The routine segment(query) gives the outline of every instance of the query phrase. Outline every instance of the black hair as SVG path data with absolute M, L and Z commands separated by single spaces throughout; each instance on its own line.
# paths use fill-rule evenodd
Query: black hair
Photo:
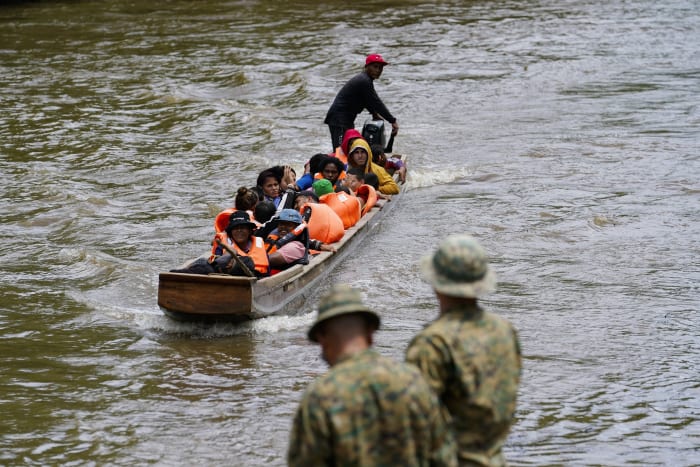
M 372 186 L 376 190 L 380 189 L 379 188 L 379 180 L 377 176 L 377 175 L 372 172 L 368 172 L 364 174 L 364 180 L 365 184 Z
M 240 187 L 237 191 L 234 202 L 235 209 L 246 211 L 244 210 L 252 210 L 258 201 L 259 197 L 257 190 L 253 190 L 246 187 Z
M 318 172 L 322 172 L 325 167 L 329 164 L 333 164 L 337 167 L 339 175 L 345 170 L 345 166 L 341 160 L 333 156 L 327 156 L 320 161 L 318 168 Z
M 276 173 L 272 170 L 268 169 L 261 171 L 257 179 L 256 183 L 258 187 L 262 187 L 266 179 L 271 177 L 275 178 L 280 184 L 281 180 L 281 176 Z
M 255 206 L 254 210 L 254 214 L 255 220 L 262 224 L 266 222 L 272 218 L 275 214 L 276 210 L 274 203 L 269 201 L 261 201 Z
M 353 175 L 359 179 L 357 180 L 364 181 L 365 177 L 365 173 L 362 168 L 355 167 L 353 167 L 348 169 L 347 174 L 349 175 Z
M 297 197 L 300 196 L 307 196 L 312 198 L 315 202 L 319 202 L 319 198 L 313 190 L 309 189 L 310 190 L 305 190 L 298 193 L 297 192 Z
M 328 157 L 328 155 L 324 153 L 317 153 L 312 156 L 309 160 L 309 169 L 312 174 L 319 172 L 319 166 L 321 162 L 324 158 Z

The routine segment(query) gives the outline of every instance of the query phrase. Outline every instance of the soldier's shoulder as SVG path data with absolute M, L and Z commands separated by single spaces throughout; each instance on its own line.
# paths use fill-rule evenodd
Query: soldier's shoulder
M 485 314 L 486 319 L 492 323 L 492 325 L 505 329 L 515 331 L 515 327 L 508 319 L 498 314 L 488 311 Z

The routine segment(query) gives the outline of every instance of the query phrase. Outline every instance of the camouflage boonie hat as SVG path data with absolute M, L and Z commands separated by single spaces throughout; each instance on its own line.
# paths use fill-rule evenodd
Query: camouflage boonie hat
M 437 251 L 431 256 L 424 257 L 421 262 L 421 270 L 424 280 L 432 285 L 435 290 L 445 295 L 466 298 L 477 298 L 495 290 L 496 282 L 495 275 L 488 265 L 488 259 L 484 250 L 472 236 L 463 234 L 449 236 L 439 244 Z
M 315 336 L 319 325 L 323 322 L 335 317 L 343 315 L 356 313 L 364 315 L 371 327 L 375 330 L 379 328 L 380 324 L 380 319 L 378 315 L 363 304 L 361 295 L 359 291 L 347 285 L 335 285 L 326 295 L 322 297 L 319 303 L 317 319 L 308 332 L 308 339 L 313 342 L 318 342 Z

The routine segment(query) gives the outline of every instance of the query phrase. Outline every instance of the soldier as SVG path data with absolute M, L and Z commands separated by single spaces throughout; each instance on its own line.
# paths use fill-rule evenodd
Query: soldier
M 440 315 L 413 339 L 407 350 L 406 360 L 418 366 L 450 415 L 457 444 L 460 465 L 493 467 L 507 465 L 501 450 L 513 422 L 521 368 L 521 353 L 516 331 L 507 320 L 483 309 L 477 302 L 477 298 L 495 289 L 495 275 L 488 265 L 486 254 L 474 238 L 468 235 L 453 235 L 442 241 L 434 255 L 424 258 L 421 267 L 424 279 L 432 285 L 439 302 Z
M 415 367 L 382 356 L 371 348 L 373 334 L 379 327 L 380 317 L 362 303 L 360 292 L 346 285 L 337 285 L 319 303 L 317 320 L 308 332 L 308 339 L 321 345 L 323 358 L 331 367 L 328 373 L 320 377 L 307 388 L 294 419 L 288 454 L 288 465 L 293 466 L 343 465 L 352 466 L 456 466 L 456 445 L 443 417 L 439 402 Z

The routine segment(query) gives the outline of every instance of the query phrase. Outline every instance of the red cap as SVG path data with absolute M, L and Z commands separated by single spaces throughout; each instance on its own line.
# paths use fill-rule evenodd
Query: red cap
M 366 66 L 372 63 L 379 63 L 383 65 L 388 65 L 389 63 L 385 61 L 381 55 L 379 54 L 371 54 L 366 57 L 365 66 Z

